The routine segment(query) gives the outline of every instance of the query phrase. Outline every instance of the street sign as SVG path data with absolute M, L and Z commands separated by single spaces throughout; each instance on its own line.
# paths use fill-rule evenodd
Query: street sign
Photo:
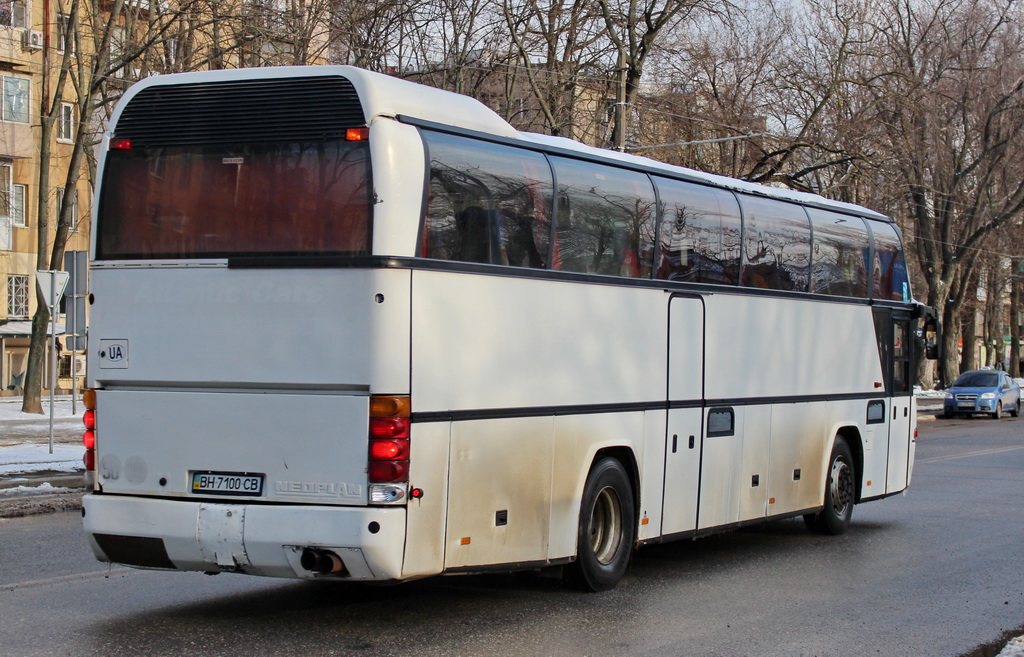
M 64 268 L 70 275 L 65 294 L 65 301 L 64 306 L 66 343 L 69 350 L 76 351 L 84 351 L 86 347 L 86 332 L 87 328 L 86 313 L 86 301 L 88 289 L 87 251 L 82 251 L 65 251 Z
M 63 294 L 69 278 L 69 273 L 65 271 L 54 271 L 38 270 L 36 274 L 37 286 L 48 308 L 52 308 L 58 303 Z

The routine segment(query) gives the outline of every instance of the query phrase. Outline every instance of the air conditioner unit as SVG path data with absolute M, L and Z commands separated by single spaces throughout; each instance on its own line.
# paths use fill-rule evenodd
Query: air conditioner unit
M 43 48 L 44 42 L 43 31 L 27 30 L 23 32 L 23 48 L 27 50 L 39 50 Z

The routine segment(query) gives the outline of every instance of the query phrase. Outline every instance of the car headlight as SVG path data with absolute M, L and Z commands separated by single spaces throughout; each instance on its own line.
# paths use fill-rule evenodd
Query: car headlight
M 953 399 L 954 397 L 953 393 L 946 391 L 945 394 L 945 399 Z
M 980 398 L 983 399 L 994 399 L 996 395 L 995 394 L 994 392 L 987 392 L 982 394 Z

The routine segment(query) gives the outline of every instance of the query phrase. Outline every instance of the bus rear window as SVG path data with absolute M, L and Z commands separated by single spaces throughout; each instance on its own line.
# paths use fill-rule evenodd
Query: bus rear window
M 164 259 L 211 258 L 252 255 L 364 255 L 370 252 L 372 193 L 367 142 L 320 142 L 185 146 L 110 151 L 106 160 L 97 229 L 97 259 Z

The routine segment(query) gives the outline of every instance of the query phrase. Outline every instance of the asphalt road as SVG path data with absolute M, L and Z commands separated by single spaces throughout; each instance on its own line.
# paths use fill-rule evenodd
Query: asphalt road
M 0 656 L 99 655 L 303 655 L 621 655 L 887 657 L 955 657 L 1024 624 L 1024 579 L 1020 565 L 1024 535 L 1020 512 L 1024 491 L 1024 420 L 1020 419 L 922 422 L 913 482 L 908 494 L 856 507 L 852 529 L 841 538 L 808 534 L 799 519 L 706 539 L 645 548 L 637 554 L 630 575 L 615 591 L 588 595 L 563 588 L 553 581 L 507 575 L 438 578 L 392 587 L 317 584 L 233 576 L 112 569 L 93 561 L 82 540 L 79 515 L 70 512 L 0 521 Z

